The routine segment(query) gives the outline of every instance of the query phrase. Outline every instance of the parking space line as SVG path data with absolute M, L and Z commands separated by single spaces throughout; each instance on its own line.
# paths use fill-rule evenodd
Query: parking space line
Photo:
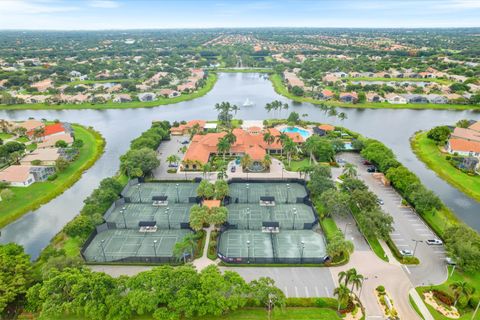
M 295 292 L 295 297 L 299 297 L 298 290 L 297 286 L 294 286 Z
M 307 286 L 305 286 L 306 297 L 310 297 L 309 291 Z
M 410 245 L 402 244 L 396 244 L 397 247 L 407 247 Z
M 324 286 L 327 297 L 330 297 L 330 294 L 327 287 L 325 285 L 325 288 Z
M 411 272 L 410 271 L 406 265 L 402 265 L 402 268 L 403 266 L 404 270 L 407 270 L 405 271 L 409 273 L 407 274 L 411 274 Z
M 288 289 L 286 285 L 284 288 L 285 297 L 286 295 L 288 298 Z
M 320 297 L 319 290 L 318 292 L 318 287 L 316 286 L 314 287 L 315 291 L 316 297 Z

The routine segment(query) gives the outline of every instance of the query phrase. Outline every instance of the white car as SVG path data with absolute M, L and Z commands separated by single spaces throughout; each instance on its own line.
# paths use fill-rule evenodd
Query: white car
M 429 239 L 425 241 L 427 242 L 426 243 L 429 245 L 441 245 L 444 243 L 439 239 Z
M 413 252 L 411 250 L 403 249 L 405 250 L 401 250 L 400 253 L 404 256 L 413 256 Z

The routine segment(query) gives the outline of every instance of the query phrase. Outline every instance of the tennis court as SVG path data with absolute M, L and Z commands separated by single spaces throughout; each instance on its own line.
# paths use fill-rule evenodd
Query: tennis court
M 152 203 L 152 196 L 167 196 L 169 203 L 177 202 L 184 203 L 189 203 L 189 198 L 197 196 L 196 191 L 199 183 L 189 182 L 190 183 L 160 182 L 150 182 L 146 183 L 141 183 L 133 185 L 127 185 L 122 193 L 123 196 L 130 198 L 130 202 Z
M 90 262 L 110 262 L 117 261 L 128 258 L 144 258 L 145 262 L 150 258 L 160 257 L 169 258 L 173 256 L 173 249 L 176 243 L 182 241 L 185 236 L 192 233 L 190 230 L 159 230 L 155 232 L 140 233 L 138 230 L 118 229 L 116 230 L 107 230 L 96 235 L 85 250 L 84 255 L 85 259 Z M 139 261 L 139 259 L 133 259 L 131 260 Z
M 276 204 L 285 203 L 295 203 L 298 198 L 304 198 L 307 194 L 305 187 L 298 183 L 293 182 L 289 183 L 281 182 L 267 182 L 269 183 L 260 182 L 238 183 L 236 182 L 229 185 L 231 199 L 233 203 L 259 203 L 260 197 L 267 196 L 274 196 Z
M 149 203 L 125 203 L 115 207 L 111 214 L 107 217 L 107 222 L 115 222 L 118 228 L 124 228 L 126 222 L 126 228 L 133 229 L 138 229 L 138 223 L 141 221 L 156 221 L 158 229 L 177 229 L 181 228 L 181 223 L 189 223 L 189 211 L 193 204 L 187 203 L 177 203 L 171 202 L 166 206 L 153 206 L 151 202 Z
M 310 224 L 314 223 L 316 219 L 315 215 L 311 207 L 303 203 L 277 204 L 271 207 L 261 206 L 257 203 L 253 204 L 243 203 L 235 203 L 227 205 L 228 213 L 229 211 L 227 222 L 232 225 L 236 225 L 238 229 L 259 230 L 262 228 L 262 222 L 266 221 L 273 222 L 279 222 L 280 229 L 304 229 L 304 223 Z
M 272 234 L 254 230 L 239 230 L 231 229 L 222 233 L 219 244 L 218 249 L 219 254 L 222 259 L 228 262 L 246 263 L 250 262 L 255 263 L 295 263 L 299 262 L 322 263 L 326 255 L 326 246 L 323 236 L 311 230 L 282 230 L 278 233 Z

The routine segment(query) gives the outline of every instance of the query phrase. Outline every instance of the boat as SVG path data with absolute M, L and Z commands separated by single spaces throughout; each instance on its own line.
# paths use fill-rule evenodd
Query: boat
M 255 104 L 247 98 L 243 104 L 244 108 L 245 107 L 253 106 Z

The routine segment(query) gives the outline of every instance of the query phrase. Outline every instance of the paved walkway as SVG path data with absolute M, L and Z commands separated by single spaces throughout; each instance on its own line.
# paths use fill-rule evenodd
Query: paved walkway
M 409 292 L 410 295 L 414 301 L 423 317 L 426 320 L 434 320 L 433 316 L 431 314 L 423 301 L 418 293 L 415 289 L 416 288 L 412 288 Z
M 208 250 L 211 231 L 215 228 L 211 225 L 210 227 L 206 229 L 206 239 L 203 251 L 203 255 L 199 258 L 194 260 L 193 264 L 199 272 L 200 271 L 206 267 L 213 264 L 217 265 L 220 261 L 221 260 L 217 259 L 213 261 L 207 257 Z

